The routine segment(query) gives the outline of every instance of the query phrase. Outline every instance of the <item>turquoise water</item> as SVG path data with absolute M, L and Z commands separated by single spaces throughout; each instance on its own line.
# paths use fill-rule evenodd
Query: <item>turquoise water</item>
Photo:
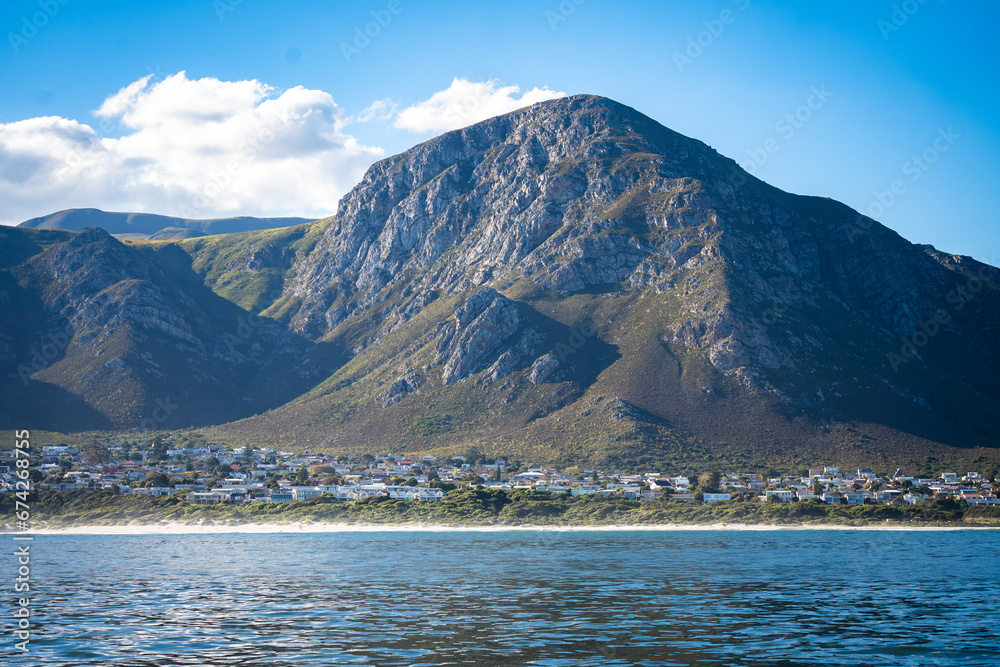
M 1000 665 L 1000 532 L 767 531 L 403 532 L 242 535 L 120 536 L 39 536 L 32 545 L 32 578 L 36 585 L 31 653 L 3 659 L 4 664 L 152 666 L 177 665 L 539 665 L 554 666 L 603 665 Z M 7 613 L 4 656 L 14 654 Z

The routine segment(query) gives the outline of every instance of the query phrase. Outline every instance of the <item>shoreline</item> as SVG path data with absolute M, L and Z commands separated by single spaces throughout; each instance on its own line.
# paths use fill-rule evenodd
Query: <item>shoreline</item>
M 801 524 L 659 524 L 637 525 L 471 525 L 467 526 L 436 524 L 366 524 L 299 522 L 282 524 L 252 523 L 230 524 L 226 523 L 192 524 L 172 522 L 154 524 L 116 525 L 86 525 L 39 529 L 7 534 L 30 535 L 174 535 L 317 533 L 374 532 L 534 532 L 693 532 L 716 531 L 754 532 L 798 530 L 811 531 L 945 532 L 972 530 L 1000 530 L 1000 526 L 915 526 L 895 525 Z

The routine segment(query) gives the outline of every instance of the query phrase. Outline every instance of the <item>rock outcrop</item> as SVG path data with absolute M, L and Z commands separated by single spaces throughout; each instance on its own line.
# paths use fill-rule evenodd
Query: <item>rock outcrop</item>
M 463 379 L 491 364 L 498 362 L 503 353 L 502 349 L 520 328 L 522 323 L 517 306 L 508 299 L 490 288 L 484 286 L 467 299 L 463 306 L 458 308 L 452 320 L 439 325 L 437 347 L 437 362 L 443 362 L 442 381 L 446 385 Z

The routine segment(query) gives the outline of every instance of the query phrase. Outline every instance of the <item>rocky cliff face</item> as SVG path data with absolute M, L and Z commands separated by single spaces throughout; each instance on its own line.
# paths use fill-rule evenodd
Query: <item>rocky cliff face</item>
M 72 329 L 80 334 L 76 341 L 76 345 L 83 345 L 110 335 L 120 328 L 130 326 L 140 330 L 161 332 L 173 340 L 180 353 L 196 355 L 203 359 L 207 356 L 204 342 L 194 334 L 193 326 L 181 312 L 184 297 L 176 298 L 165 291 L 158 282 L 163 283 L 162 271 L 157 266 L 98 228 L 88 228 L 65 243 L 49 249 L 32 260 L 31 265 L 39 279 L 49 281 L 49 288 L 42 294 L 46 306 L 63 317 Z M 162 280 L 153 281 L 157 273 Z
M 454 293 L 484 284 L 530 275 L 544 289 L 578 291 L 594 285 L 627 281 L 637 286 L 668 281 L 670 271 L 690 261 L 693 267 L 702 261 L 695 258 L 716 233 L 712 198 L 703 194 L 691 171 L 702 176 L 713 162 L 727 162 L 706 147 L 659 127 L 627 108 L 599 98 L 580 97 L 554 104 L 542 104 L 451 133 L 375 165 L 341 204 L 340 210 L 311 257 L 303 262 L 291 290 L 304 304 L 292 323 L 299 330 L 319 334 L 356 315 L 399 286 L 416 298 L 432 293 Z M 659 252 L 668 265 L 649 258 Z M 653 137 L 639 133 L 650 128 Z
M 297 276 L 287 289 L 301 305 L 290 321 L 295 330 L 320 338 L 351 319 L 365 318 L 378 305 L 380 319 L 402 323 L 436 298 L 489 284 L 504 289 L 522 280 L 563 295 L 611 286 L 675 295 L 679 308 L 668 324 L 671 345 L 702 352 L 712 367 L 749 387 L 760 386 L 767 371 L 798 372 L 797 358 L 808 357 L 825 344 L 820 331 L 776 334 L 774 324 L 794 309 L 827 307 L 830 301 L 891 336 L 911 332 L 937 309 L 936 301 L 954 287 L 956 276 L 896 234 L 834 201 L 786 194 L 755 179 L 705 145 L 672 132 L 631 109 L 607 99 L 581 96 L 543 103 L 445 135 L 375 165 L 346 199 L 312 254 L 298 265 Z M 478 364 L 478 348 L 453 350 L 446 376 L 451 381 Z
M 231 242 L 199 238 L 174 244 L 126 246 L 92 231 L 36 254 L 18 269 L 53 321 L 65 321 L 82 347 L 125 333 L 137 352 L 114 354 L 119 372 L 144 381 L 142 355 L 163 363 L 143 339 L 173 350 L 190 371 L 170 376 L 177 387 L 204 386 L 244 396 L 243 387 L 256 387 L 248 414 L 277 405 L 297 390 L 302 396 L 273 411 L 218 428 L 217 437 L 248 441 L 277 431 L 312 447 L 369 449 L 477 446 L 555 459 L 568 453 L 591 458 L 697 456 L 758 447 L 846 448 L 887 447 L 925 451 L 944 445 L 979 446 L 1000 441 L 1000 359 L 992 339 L 1000 323 L 1000 292 L 993 267 L 919 246 L 832 200 L 788 194 L 757 180 L 701 142 L 679 135 L 627 107 L 602 97 L 578 96 L 539 104 L 447 134 L 373 165 L 331 218 L 308 227 L 235 235 Z M 340 368 L 311 361 L 322 350 L 350 350 L 350 362 Z M 250 336 L 234 336 L 232 321 L 265 312 Z M 16 346 L 0 330 L 0 352 L 14 359 Z M 837 437 L 816 434 L 835 423 Z M 77 395 L 91 391 L 59 380 Z M 267 388 L 284 386 L 280 399 Z M 255 312 L 226 309 L 237 303 Z

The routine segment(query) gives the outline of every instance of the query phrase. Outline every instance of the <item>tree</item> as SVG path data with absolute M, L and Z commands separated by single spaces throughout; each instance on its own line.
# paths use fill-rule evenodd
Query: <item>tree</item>
M 110 461 L 110 454 L 106 448 L 95 442 L 85 447 L 81 454 L 82 462 L 89 466 L 97 466 L 102 465 Z
M 254 452 L 252 447 L 248 443 L 244 448 L 243 453 L 244 461 L 248 462 L 252 462 L 254 459 Z
M 305 484 L 308 478 L 308 472 L 303 464 L 297 472 L 295 478 L 296 483 L 300 485 Z
M 703 489 L 703 492 L 718 492 L 721 479 L 721 473 L 713 466 L 712 470 L 708 474 L 702 485 Z
M 946 511 L 951 511 L 962 510 L 967 505 L 952 494 L 936 494 L 930 502 L 931 506 L 938 509 Z
M 152 461 L 158 462 L 168 459 L 166 446 L 161 442 L 153 445 L 149 457 Z
M 164 472 L 151 472 L 146 475 L 145 484 L 146 487 L 163 487 L 169 485 L 169 478 Z

